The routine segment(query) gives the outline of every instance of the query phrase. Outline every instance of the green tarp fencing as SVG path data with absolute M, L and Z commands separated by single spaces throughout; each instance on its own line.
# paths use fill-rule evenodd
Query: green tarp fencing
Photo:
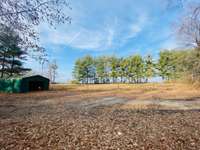
M 21 91 L 21 87 L 20 89 L 21 85 L 21 79 L 1 79 L 0 82 L 0 92 L 13 93 L 20 93 Z
M 30 76 L 18 78 L 10 79 L 0 79 L 0 92 L 11 93 L 21 93 L 33 91 L 42 90 L 48 90 L 49 88 L 49 79 L 39 75 L 34 75 L 36 76 Z

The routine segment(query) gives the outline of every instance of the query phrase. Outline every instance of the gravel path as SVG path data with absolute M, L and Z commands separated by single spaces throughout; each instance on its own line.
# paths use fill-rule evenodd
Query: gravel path
M 57 105 L 62 105 L 66 106 L 66 108 L 72 107 L 76 109 L 92 109 L 98 107 L 104 107 L 116 105 L 120 105 L 123 108 L 130 108 L 139 109 L 154 108 L 163 110 L 200 110 L 200 99 L 186 100 L 130 100 L 114 97 L 107 97 L 105 98 L 93 100 L 69 100 L 58 102 L 56 102 L 56 104 L 54 99 L 39 101 L 28 103 L 26 100 L 23 104 L 23 100 L 21 103 L 10 102 L 6 104 L 0 104 L 0 117 L 11 116 L 24 115 L 34 113 L 38 113 L 47 112 L 47 113 L 52 110 L 54 110 Z
M 160 107 L 160 109 L 164 109 L 177 110 L 196 110 L 200 109 L 200 99 L 195 99 L 197 100 L 132 100 L 125 103 L 124 103 L 125 105 L 134 106 L 142 105 L 145 106 L 159 106 L 156 108 Z

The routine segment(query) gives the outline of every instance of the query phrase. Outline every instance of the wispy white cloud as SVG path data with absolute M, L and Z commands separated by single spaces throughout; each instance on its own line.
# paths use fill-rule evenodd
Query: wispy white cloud
M 79 32 L 75 34 L 68 43 L 69 44 L 70 44 L 75 40 L 78 38 L 81 33 L 82 32 Z
M 106 0 L 95 2 L 94 5 L 98 5 L 98 8 L 91 7 L 91 1 L 86 0 L 86 2 L 77 1 L 76 3 L 71 2 L 73 6 L 72 12 L 69 12 L 73 19 L 72 24 L 65 26 L 59 26 L 56 31 L 47 27 L 47 25 L 41 25 L 39 29 L 43 32 L 41 35 L 41 39 L 42 43 L 47 44 L 60 44 L 75 48 L 87 50 L 92 50 L 96 51 L 113 49 L 123 45 L 129 40 L 137 36 L 145 27 L 149 20 L 148 17 L 148 9 L 139 9 L 140 6 L 131 5 L 132 1 L 129 0 L 125 1 L 121 1 L 117 3 L 113 0 L 107 2 Z M 85 9 L 90 6 L 91 9 Z M 127 14 L 124 12 L 130 12 Z
M 41 34 L 41 39 L 43 43 L 48 44 L 55 44 L 59 45 L 60 44 L 72 47 L 74 48 L 90 50 L 108 50 L 111 48 L 115 48 L 120 45 L 125 44 L 125 43 L 128 39 L 133 38 L 140 32 L 141 32 L 144 27 L 147 20 L 147 19 L 146 15 L 145 17 L 141 15 L 138 20 L 136 20 L 132 22 L 128 22 L 121 20 L 120 24 L 115 17 L 114 22 L 110 21 L 110 23 L 105 23 L 106 25 L 102 24 L 100 27 L 96 28 L 90 28 L 84 27 L 80 25 L 76 25 L 68 29 L 68 27 L 61 27 L 56 30 L 50 29 L 45 26 L 41 27 L 44 33 L 46 34 Z M 116 43 L 116 40 L 121 41 L 120 43 Z
M 130 30 L 127 37 L 129 40 L 129 38 L 133 38 L 133 37 L 137 36 L 137 34 L 141 32 L 146 25 L 147 25 L 149 20 L 147 19 L 149 19 L 147 15 L 145 13 L 141 13 L 138 17 L 135 23 L 134 21 L 130 26 L 130 28 L 129 26 Z
M 110 47 L 113 45 L 113 41 L 115 32 L 113 29 L 109 29 L 108 32 L 107 42 L 107 46 Z
M 46 33 L 40 37 L 43 44 L 65 45 L 68 46 L 75 48 L 82 49 L 89 49 L 93 50 L 104 49 L 108 46 L 111 46 L 112 44 L 113 32 L 112 30 L 105 29 L 100 31 L 87 29 L 81 27 L 80 29 L 80 26 L 78 31 L 74 30 L 63 32 L 64 29 L 56 30 L 51 30 L 45 31 Z
M 168 50 L 172 49 L 176 49 L 180 47 L 179 43 L 172 37 L 170 37 L 170 38 L 164 41 L 160 44 L 160 47 L 161 51 L 163 49 L 170 49 Z

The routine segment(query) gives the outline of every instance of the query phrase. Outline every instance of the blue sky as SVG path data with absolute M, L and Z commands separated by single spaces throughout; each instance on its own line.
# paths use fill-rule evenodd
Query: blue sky
M 65 9 L 72 18 L 72 23 L 57 26 L 56 30 L 48 25 L 44 23 L 39 26 L 38 30 L 42 46 L 46 48 L 50 60 L 56 59 L 59 67 L 58 71 L 57 82 L 63 82 L 72 79 L 72 72 L 74 63 L 78 58 L 88 54 L 93 56 L 106 55 L 126 56 L 130 55 L 139 54 L 143 56 L 150 54 L 156 59 L 160 50 L 168 48 L 169 49 L 177 48 L 179 46 L 174 33 L 176 27 L 175 25 L 183 11 L 183 9 L 176 0 L 168 0 L 171 1 L 170 6 L 167 0 L 76 0 L 70 1 L 70 3 L 72 10 Z M 29 61 L 28 66 L 32 67 L 34 71 L 39 72 L 41 71 L 41 67 L 36 61 Z

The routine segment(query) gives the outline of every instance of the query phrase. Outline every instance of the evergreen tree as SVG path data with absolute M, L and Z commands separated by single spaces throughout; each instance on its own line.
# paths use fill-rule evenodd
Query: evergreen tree
M 191 74 L 192 78 L 196 81 L 200 75 L 199 63 L 200 57 L 199 51 L 195 50 L 165 50 L 160 52 L 160 56 L 157 63 L 155 63 L 150 55 L 143 59 L 140 55 L 135 55 L 123 58 L 104 56 L 93 58 L 89 55 L 84 57 L 77 60 L 74 67 L 74 75 L 75 79 L 81 83 L 110 83 L 111 80 L 114 83 L 119 82 L 124 83 L 128 82 L 129 83 L 137 83 L 148 82 L 149 79 L 155 76 L 160 76 L 163 80 L 167 80 L 176 79 L 180 78 L 187 74 Z
M 75 62 L 74 70 L 73 71 L 73 75 L 75 79 L 81 83 L 83 83 L 84 77 L 85 77 L 84 72 L 84 70 L 82 65 L 82 61 L 83 60 L 79 59 Z
M 31 70 L 23 67 L 23 61 L 26 60 L 26 52 L 23 50 L 22 50 L 20 46 L 22 41 L 21 40 L 19 36 L 11 29 L 8 27 L 4 26 L 0 31 L 0 64 L 1 78 L 7 77 L 11 77 L 16 75 L 20 75 L 27 71 Z
M 120 81 L 121 83 L 125 83 L 126 82 L 126 78 L 128 75 L 128 71 L 127 70 L 128 66 L 128 62 L 127 58 L 120 58 L 119 61 L 119 73 Z
M 128 68 L 129 78 L 129 82 L 139 83 L 143 81 L 142 80 L 144 76 L 144 63 L 142 57 L 139 55 L 135 55 L 130 57 L 129 58 L 129 64 Z
M 94 83 L 96 79 L 96 73 L 95 62 L 93 58 L 89 55 L 86 56 L 82 58 L 77 60 L 75 64 L 74 71 L 73 73 L 75 78 L 82 83 Z
M 95 69 L 94 62 L 93 58 L 89 55 L 88 55 L 84 57 L 83 60 L 83 65 L 86 77 L 86 82 L 87 84 L 93 82 L 94 82 L 95 78 L 96 78 L 96 74 Z
M 149 55 L 145 58 L 144 63 L 145 63 L 144 66 L 144 75 L 146 79 L 145 78 L 146 82 L 149 82 L 147 81 L 155 75 L 155 71 L 154 67 L 155 65 L 151 56 L 152 55 Z
M 180 71 L 179 72 L 180 67 L 179 67 L 181 64 L 181 60 L 178 58 L 180 58 L 179 53 L 178 51 L 173 51 L 165 50 L 160 52 L 160 55 L 157 66 L 158 71 L 158 75 L 162 77 L 163 81 L 164 80 L 176 79 L 177 78 Z
M 107 73 L 106 72 L 106 66 L 107 62 L 106 61 L 106 57 L 105 56 L 101 56 L 101 57 L 96 58 L 95 64 L 97 77 L 98 77 L 98 83 L 105 83 L 105 78 Z
M 112 82 L 115 83 L 117 78 L 118 78 L 119 72 L 119 62 L 118 58 L 117 58 L 113 56 L 113 57 L 110 58 L 110 66 L 111 70 L 110 75 L 112 79 Z

